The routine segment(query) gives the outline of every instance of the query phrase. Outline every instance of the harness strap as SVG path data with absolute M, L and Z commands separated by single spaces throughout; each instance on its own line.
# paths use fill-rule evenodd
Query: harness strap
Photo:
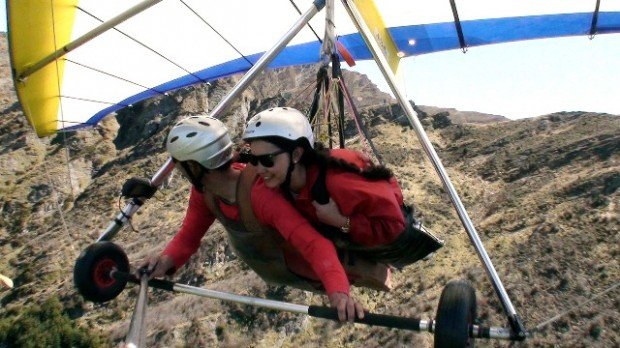
M 413 208 L 405 205 L 402 208 L 405 221 L 405 229 L 393 242 L 384 245 L 370 246 L 359 245 L 344 239 L 334 243 L 338 244 L 342 244 L 342 248 L 352 251 L 364 258 L 378 262 L 386 263 L 398 268 L 402 268 L 406 266 L 422 259 L 441 248 L 444 242 L 436 237 L 419 222 L 414 216 Z
M 249 232 L 256 233 L 265 233 L 269 230 L 261 224 L 254 214 L 251 205 L 251 189 L 257 178 L 257 174 L 255 168 L 252 166 L 247 166 L 240 174 L 236 187 L 236 200 L 235 205 L 239 208 L 240 220 L 239 224 Z M 217 219 L 221 221 L 228 221 L 228 223 L 233 223 L 224 216 L 219 208 L 215 195 L 205 191 L 204 195 L 205 199 L 204 200 L 209 210 L 215 214 Z
M 348 235 L 342 233 L 340 229 L 326 224 L 322 224 L 317 228 L 319 232 L 329 239 L 333 241 L 337 249 L 348 252 L 352 252 L 364 259 L 376 262 L 391 264 L 396 267 L 400 268 L 413 263 L 425 257 L 443 246 L 443 242 L 422 226 L 421 222 L 414 217 L 414 208 L 403 204 L 402 210 L 405 221 L 405 229 L 394 242 L 384 245 L 370 246 L 360 245 L 351 241 Z M 311 189 L 311 193 L 314 200 L 321 204 L 326 204 L 329 200 L 329 193 L 326 186 L 326 173 L 327 169 L 325 165 L 319 165 L 319 173 L 317 179 Z
M 240 217 L 243 224 L 248 231 L 255 232 L 265 232 L 265 227 L 261 225 L 253 211 L 251 201 L 251 190 L 254 183 L 257 179 L 258 175 L 254 166 L 250 166 L 248 165 L 241 173 L 237 183 L 236 193 L 237 197 L 236 201 L 239 208 Z
M 228 240 L 236 255 L 243 261 L 266 282 L 272 284 L 292 286 L 301 289 L 311 291 L 322 291 L 320 282 L 307 280 L 290 271 L 283 256 L 283 251 L 287 246 L 283 238 L 275 231 L 260 224 L 252 210 L 250 198 L 251 189 L 257 177 L 255 168 L 248 166 L 241 174 L 237 183 L 237 199 L 235 204 L 239 209 L 240 221 L 228 220 L 219 208 L 215 195 L 205 192 L 205 202 L 207 206 L 216 216 L 225 228 L 228 235 Z
M 363 120 L 354 103 L 342 77 L 338 78 L 338 83 L 343 94 L 343 96 L 348 105 L 354 120 L 357 128 L 359 132 L 363 137 L 368 145 L 371 149 L 373 153 L 380 165 L 384 165 L 382 157 L 375 146 L 368 130 L 364 124 Z

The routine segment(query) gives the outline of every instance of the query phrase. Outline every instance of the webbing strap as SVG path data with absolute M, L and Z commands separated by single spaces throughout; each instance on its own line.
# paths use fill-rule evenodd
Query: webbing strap
M 330 111 L 330 106 L 331 102 L 330 93 L 326 84 L 325 93 L 325 98 L 324 109 L 325 119 L 327 120 L 328 132 L 329 148 L 333 148 L 333 139 L 332 118 L 332 114 Z
M 319 69 L 317 73 L 317 77 L 316 88 L 310 110 L 308 117 L 310 125 L 312 124 L 319 108 L 319 104 L 321 99 L 323 84 L 328 84 L 327 70 L 324 66 Z
M 347 102 L 350 109 L 354 117 L 355 122 L 359 132 L 363 135 L 380 165 L 384 165 L 383 159 L 373 143 L 369 133 L 367 129 L 364 125 L 360 115 L 357 109 L 354 104 L 346 86 L 343 79 L 339 77 L 338 82 L 339 80 L 340 89 L 342 90 L 344 98 Z
M 344 124 L 345 124 L 344 97 L 343 92 L 341 88 L 337 88 L 337 94 L 338 118 L 339 145 L 341 149 L 345 147 Z M 339 57 L 337 54 L 332 54 L 332 78 L 343 79 Z
M 251 201 L 251 190 L 253 185 L 257 178 L 256 167 L 248 165 L 242 172 L 237 183 L 237 204 L 239 208 L 240 216 L 241 220 L 248 231 L 257 232 L 265 231 L 265 227 L 262 226 L 253 211 Z
M 257 177 L 256 171 L 253 166 L 247 166 L 241 173 L 237 182 L 236 193 L 236 201 L 234 204 L 239 208 L 240 220 L 239 222 L 234 221 L 229 219 L 224 216 L 220 209 L 215 195 L 209 192 L 204 192 L 204 201 L 209 209 L 223 225 L 231 224 L 234 225 L 242 225 L 248 232 L 263 232 L 267 229 L 261 225 L 253 212 L 251 204 L 251 189 Z

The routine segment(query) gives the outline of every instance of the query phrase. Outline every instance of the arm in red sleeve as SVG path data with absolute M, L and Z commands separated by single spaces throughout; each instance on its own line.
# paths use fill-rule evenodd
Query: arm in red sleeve
M 369 246 L 386 244 L 392 242 L 405 229 L 404 218 L 401 210 L 402 200 L 402 195 L 398 186 L 391 182 L 383 180 L 373 181 L 368 180 L 356 174 L 344 172 L 332 172 L 328 171 L 326 183 L 330 195 L 339 207 L 341 214 L 350 218 L 350 236 L 352 240 L 358 243 Z
M 344 270 L 337 256 L 336 250 L 332 242 L 324 237 L 312 227 L 308 221 L 282 196 L 280 192 L 265 187 L 259 179 L 252 189 L 252 207 L 257 218 L 262 223 L 277 230 L 292 247 L 298 251 L 309 264 L 321 281 L 328 295 L 338 291 L 349 295 L 349 283 Z
M 173 238 L 167 245 L 162 254 L 170 256 L 172 258 L 177 269 L 184 265 L 191 256 L 196 252 L 200 245 L 200 240 L 214 221 L 215 217 L 208 208 L 205 202 L 202 194 L 192 187 L 189 203 L 183 223 L 181 228 Z

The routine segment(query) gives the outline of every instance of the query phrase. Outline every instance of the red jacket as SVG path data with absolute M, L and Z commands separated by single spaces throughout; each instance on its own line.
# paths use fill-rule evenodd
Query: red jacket
M 209 209 L 202 194 L 192 186 L 190 196 L 188 207 L 181 228 L 173 238 L 167 245 L 162 254 L 166 255 L 171 257 L 177 269 L 184 265 L 188 260 L 199 248 L 201 239 L 215 220 L 216 216 Z M 237 206 L 229 205 L 218 200 L 219 207 L 224 215 L 228 218 L 235 220 L 239 220 L 239 210 Z M 246 167 L 241 163 L 233 163 L 233 167 L 240 170 Z
M 371 181 L 357 174 L 328 168 L 326 175 L 326 186 L 330 196 L 338 206 L 341 214 L 350 218 L 350 236 L 353 241 L 368 246 L 385 244 L 395 240 L 405 227 L 403 214 L 401 210 L 403 203 L 403 195 L 395 179 Z M 305 218 L 314 223 L 320 222 L 316 215 L 316 211 L 312 203 L 311 190 L 318 177 L 319 169 L 317 165 L 312 165 L 307 168 L 306 183 L 295 199 L 295 205 Z M 345 149 L 334 149 L 330 151 L 331 156 L 342 159 L 360 168 L 368 167 L 370 160 L 364 155 L 358 152 Z
M 343 267 L 338 258 L 334 244 L 318 232 L 284 197 L 279 190 L 274 190 L 265 186 L 263 181 L 260 177 L 253 187 L 251 192 L 252 208 L 258 220 L 263 224 L 277 230 L 294 249 L 294 251 L 283 250 L 288 267 L 294 272 L 309 279 L 320 279 L 328 295 L 336 292 L 349 293 L 349 283 Z
M 342 266 L 337 256 L 333 243 L 319 234 L 279 192 L 256 183 L 252 189 L 252 207 L 257 218 L 263 225 L 277 229 L 296 252 L 286 252 L 285 257 L 288 267 L 296 273 L 307 278 L 321 281 L 328 295 L 335 292 L 349 293 L 349 282 Z M 215 215 L 211 212 L 204 201 L 204 196 L 192 187 L 188 208 L 181 229 L 168 244 L 162 253 L 171 257 L 177 268 L 181 267 L 200 246 L 200 241 L 215 219 Z M 218 200 L 219 207 L 227 218 L 236 220 L 240 218 L 237 206 L 228 205 Z M 236 163 L 232 165 L 237 169 L 244 167 Z

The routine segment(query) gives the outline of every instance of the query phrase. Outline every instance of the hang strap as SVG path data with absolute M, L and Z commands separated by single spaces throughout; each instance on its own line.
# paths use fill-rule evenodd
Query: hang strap
M 364 125 L 361 116 L 358 111 L 354 104 L 342 77 L 338 78 L 338 82 L 343 93 L 344 99 L 346 100 L 349 107 L 354 117 L 355 122 L 359 132 L 363 135 L 380 165 L 384 165 L 382 157 L 374 145 L 368 131 Z
M 338 124 L 339 142 L 340 148 L 345 148 L 344 124 L 345 124 L 344 96 L 343 92 L 341 88 L 337 88 L 338 93 L 337 97 L 338 115 Z M 343 79 L 342 74 L 340 62 L 339 58 L 337 54 L 332 54 L 332 78 Z
M 265 231 L 265 227 L 261 225 L 254 213 L 252 208 L 251 197 L 251 190 L 255 181 L 257 180 L 258 175 L 254 166 L 247 165 L 241 173 L 237 185 L 237 203 L 239 210 L 241 220 L 248 231 L 257 232 Z
M 325 66 L 323 66 L 318 70 L 316 80 L 317 80 L 316 84 L 316 88 L 308 117 L 310 124 L 312 124 L 319 108 L 322 92 L 323 84 L 328 85 L 329 82 L 327 74 L 327 70 Z

